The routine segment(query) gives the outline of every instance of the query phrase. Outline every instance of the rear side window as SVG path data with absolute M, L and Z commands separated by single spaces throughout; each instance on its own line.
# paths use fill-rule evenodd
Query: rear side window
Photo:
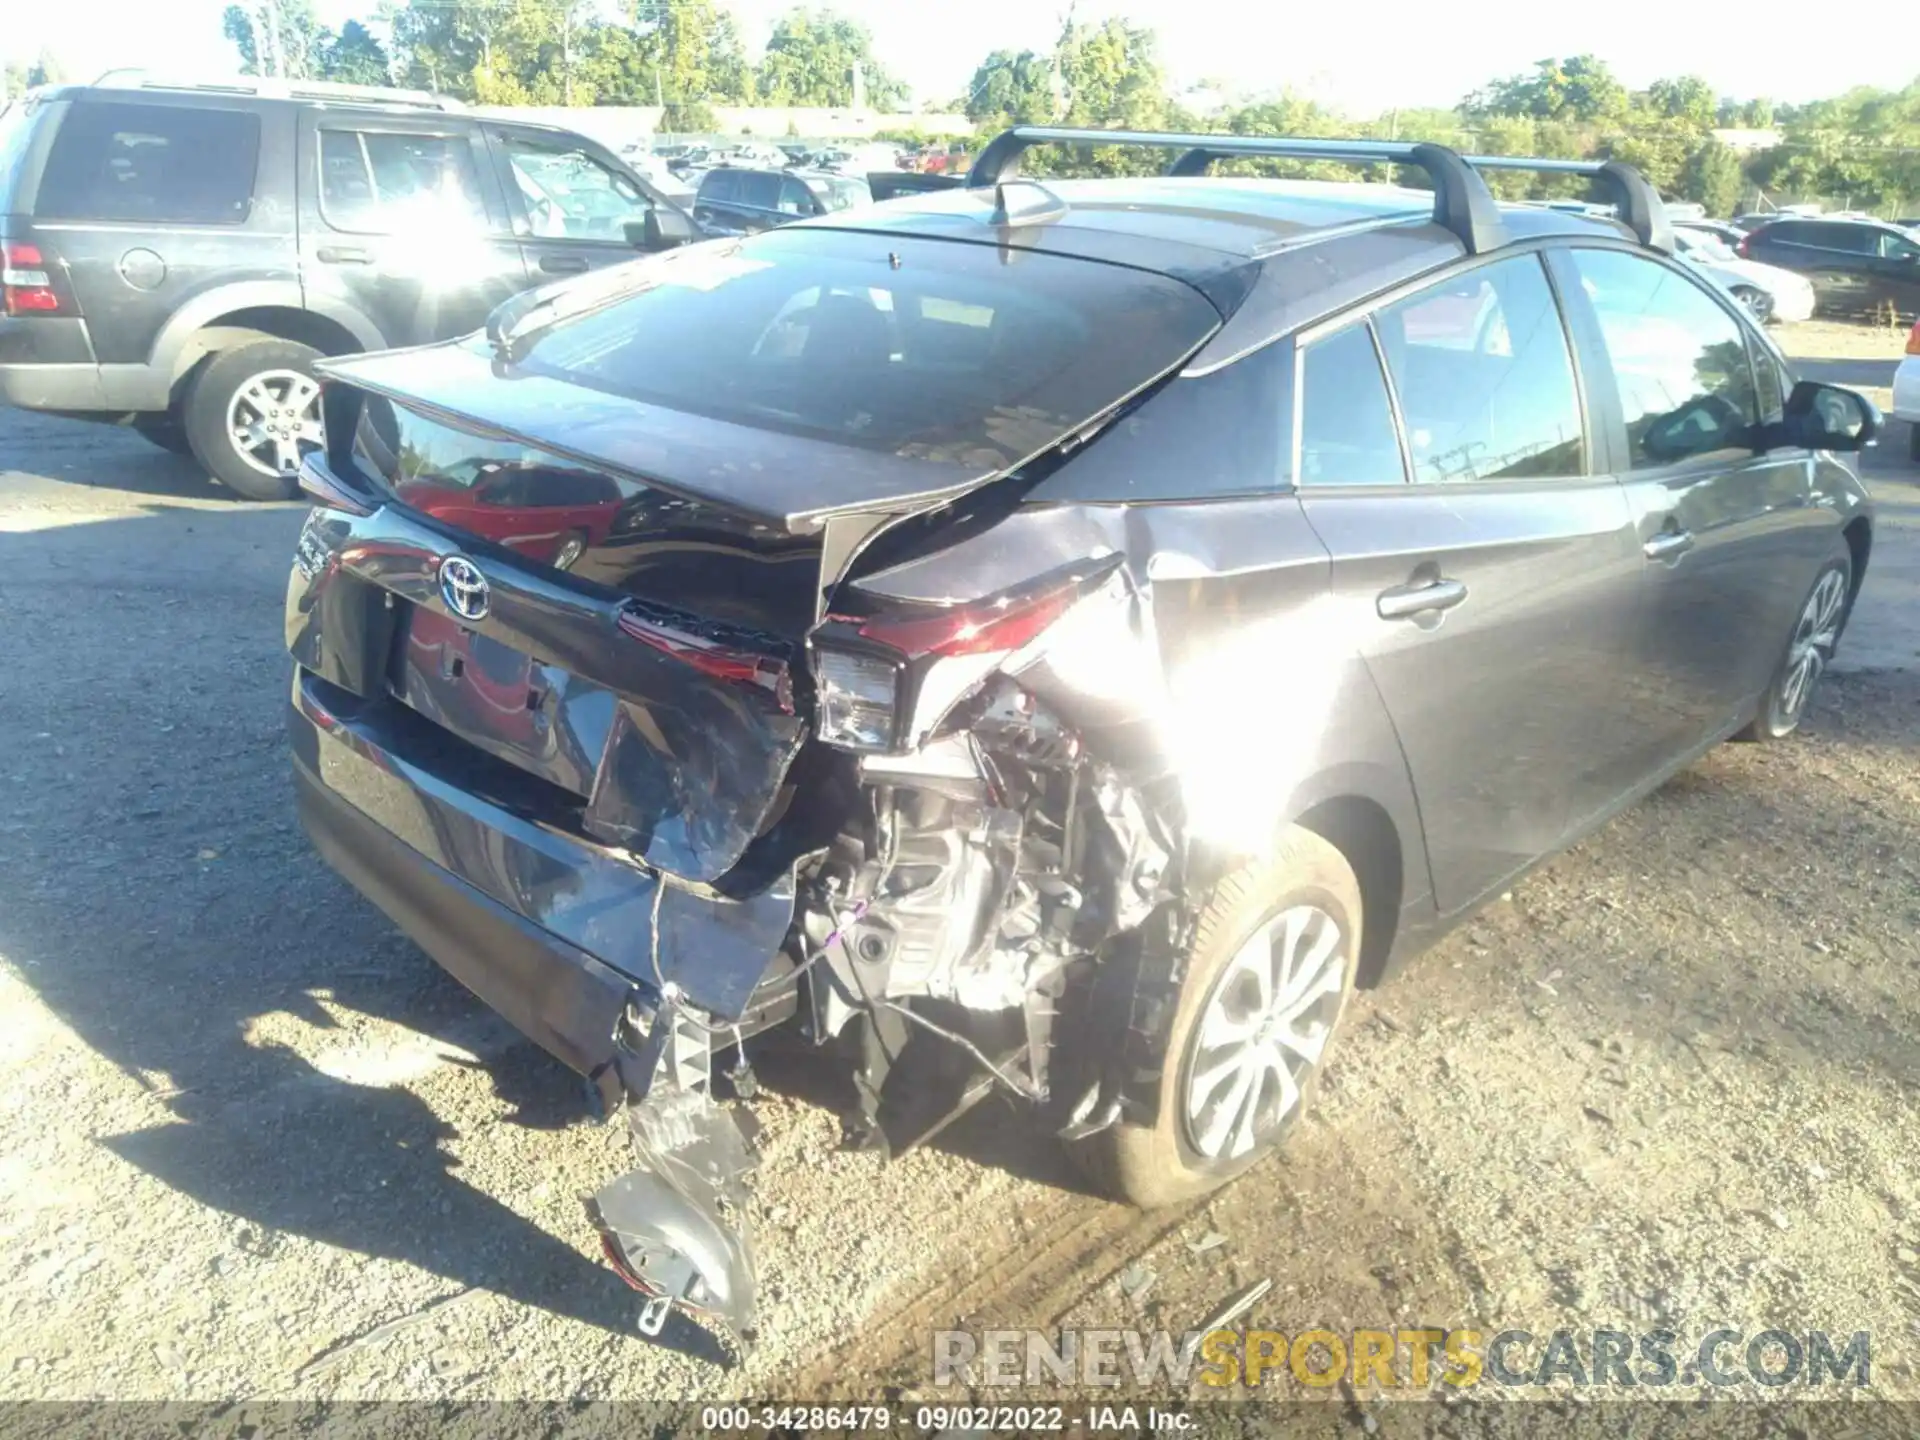
M 1821 248 L 1852 253 L 1871 253 L 1874 248 L 1875 233 L 1870 227 L 1854 224 L 1829 223 L 1799 226 L 1805 233 L 1801 241 Z
M 1473 270 L 1382 310 L 1373 320 L 1394 381 L 1416 483 L 1581 475 L 1585 471 L 1582 421 L 1568 344 L 1551 289 L 1538 259 L 1531 254 Z
M 716 203 L 729 203 L 735 200 L 737 193 L 734 171 L 712 171 L 702 178 L 697 194 L 698 200 Z
M 429 232 L 439 229 L 483 230 L 488 228 L 469 143 L 464 137 L 417 133 L 335 130 L 320 131 L 321 209 L 332 227 L 353 232 L 385 234 Z
M 1218 311 L 1186 284 L 1148 272 L 1030 251 L 1009 266 L 998 247 L 785 226 L 742 241 L 670 252 L 609 271 L 605 303 L 527 336 L 517 361 L 531 371 L 674 410 L 916 459 L 995 469 L 1023 460 L 1154 380 L 1192 352 L 1220 324 Z
M 1402 484 L 1406 478 L 1387 390 L 1369 327 L 1364 322 L 1315 341 L 1306 349 L 1302 363 L 1299 482 L 1306 486 Z
M 1728 449 L 1747 447 L 1759 409 L 1745 335 L 1738 321 L 1696 283 L 1665 265 L 1622 251 L 1577 249 L 1570 253 L 1597 318 L 1619 392 L 1634 469 L 1654 468 Z
M 739 173 L 736 178 L 739 192 L 739 202 L 751 207 L 772 211 L 779 208 L 783 176 L 771 173 L 752 171 Z
M 75 102 L 64 118 L 47 159 L 35 208 L 37 218 L 175 224 L 241 224 L 248 217 L 258 160 L 260 123 L 257 114 L 240 110 L 132 104 Z

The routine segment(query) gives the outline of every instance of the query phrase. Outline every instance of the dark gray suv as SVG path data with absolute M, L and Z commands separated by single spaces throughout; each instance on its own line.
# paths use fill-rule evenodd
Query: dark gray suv
M 319 446 L 320 422 L 314 363 L 320 357 L 442 339 L 478 328 L 492 307 L 530 286 L 692 239 L 692 221 L 602 146 L 564 130 L 468 114 L 454 101 L 400 91 L 268 81 L 195 88 L 151 84 L 129 75 L 121 83 L 38 89 L 0 114 L 0 402 L 98 419 L 127 420 L 165 447 L 191 451 L 223 484 L 251 499 L 291 497 L 300 457 Z
M 625 1109 L 639 1159 L 592 1207 L 615 1268 L 648 1296 L 646 1329 L 677 1304 L 750 1328 L 754 1279 L 739 1207 L 747 1134 L 715 1097 L 716 1061 L 752 1096 L 745 1040 L 778 1025 L 835 1052 L 852 1075 L 849 1137 L 898 1151 L 996 1088 L 1030 1107 L 1114 1194 L 1149 1206 L 1205 1192 L 1252 1166 L 1300 1116 L 1356 986 L 1375 985 L 1476 906 L 1730 735 L 1777 741 L 1799 726 L 1868 566 L 1874 513 L 1841 452 L 1869 442 L 1879 417 L 1857 394 L 1802 380 L 1740 306 L 1676 261 L 1657 197 L 1630 168 L 1581 166 L 1615 194 L 1621 219 L 1494 203 L 1475 162 L 1436 146 L 1021 129 L 993 142 L 965 187 L 692 248 L 502 307 L 481 337 L 397 355 L 327 362 L 327 447 L 302 473 L 317 502 L 301 538 L 286 609 L 298 807 L 318 850 L 466 984 Z M 1180 148 L 1166 178 L 1030 183 L 1016 176 L 1023 150 L 1055 140 Z M 1392 163 L 1424 171 L 1429 190 L 1208 177 L 1220 154 Z

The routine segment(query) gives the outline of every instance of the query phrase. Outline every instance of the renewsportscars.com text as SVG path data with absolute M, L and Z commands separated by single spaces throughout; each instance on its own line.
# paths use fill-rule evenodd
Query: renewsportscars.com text
M 1660 1389 L 1689 1386 L 1870 1387 L 1872 1338 L 1866 1330 L 1839 1336 L 1820 1330 L 1718 1328 L 1689 1340 L 1670 1330 L 1527 1331 L 1429 1327 L 1342 1331 L 1314 1328 L 1290 1333 L 1260 1329 L 1173 1333 L 1091 1329 L 1049 1332 L 1019 1330 L 939 1331 L 933 1335 L 934 1384 L 1000 1387 L 1202 1385 L 1222 1390 L 1296 1385 L 1315 1390 L 1340 1384 L 1419 1390 L 1486 1386 Z

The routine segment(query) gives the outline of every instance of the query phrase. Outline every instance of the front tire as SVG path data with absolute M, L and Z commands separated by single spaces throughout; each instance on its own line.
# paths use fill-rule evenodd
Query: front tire
M 1241 1174 L 1283 1143 L 1307 1105 L 1352 994 L 1360 949 L 1362 905 L 1358 881 L 1342 854 L 1324 838 L 1297 826 L 1288 828 L 1270 857 L 1236 871 L 1217 886 L 1196 928 L 1184 984 L 1172 1024 L 1157 1113 L 1150 1124 L 1120 1123 L 1070 1146 L 1094 1184 L 1113 1197 L 1150 1209 L 1203 1195 Z
M 295 341 L 264 339 L 215 354 L 191 385 L 184 407 L 186 433 L 194 454 L 215 478 L 246 499 L 261 501 L 288 499 L 296 493 L 299 460 L 322 445 L 318 384 L 312 367 L 321 352 Z
M 1796 732 L 1810 710 L 1818 685 L 1833 657 L 1849 612 L 1852 578 L 1850 553 L 1834 555 L 1822 568 L 1799 612 L 1779 666 L 1762 699 L 1756 717 L 1735 737 L 1745 741 L 1765 742 L 1782 740 Z

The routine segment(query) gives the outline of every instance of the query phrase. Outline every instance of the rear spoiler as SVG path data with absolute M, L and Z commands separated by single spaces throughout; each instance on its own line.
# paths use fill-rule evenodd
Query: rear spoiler
M 722 509 L 795 535 L 819 532 L 830 519 L 861 513 L 904 515 L 936 508 L 997 478 L 1002 471 L 951 462 L 913 459 L 659 407 L 522 370 L 508 375 L 495 366 L 492 354 L 467 340 L 323 360 L 314 367 L 328 383 L 324 405 L 329 459 L 335 472 L 358 470 L 350 454 L 361 402 L 346 386 L 384 398 L 445 425 L 491 440 L 524 446 Z
M 1621 218 L 1644 246 L 1669 254 L 1674 248 L 1671 228 L 1656 190 L 1634 167 L 1615 160 L 1599 162 L 1519 157 L 1466 157 L 1435 143 L 1161 132 L 1018 125 L 998 135 L 980 152 L 968 176 L 969 187 L 993 188 L 1017 177 L 1023 152 L 1042 144 L 1129 145 L 1182 151 L 1166 172 L 1177 177 L 1203 175 L 1215 160 L 1236 157 L 1271 157 L 1406 166 L 1423 170 L 1433 189 L 1433 221 L 1451 231 L 1471 254 L 1487 253 L 1508 243 L 1498 204 L 1478 171 L 1500 169 L 1586 176 L 1611 189 Z

